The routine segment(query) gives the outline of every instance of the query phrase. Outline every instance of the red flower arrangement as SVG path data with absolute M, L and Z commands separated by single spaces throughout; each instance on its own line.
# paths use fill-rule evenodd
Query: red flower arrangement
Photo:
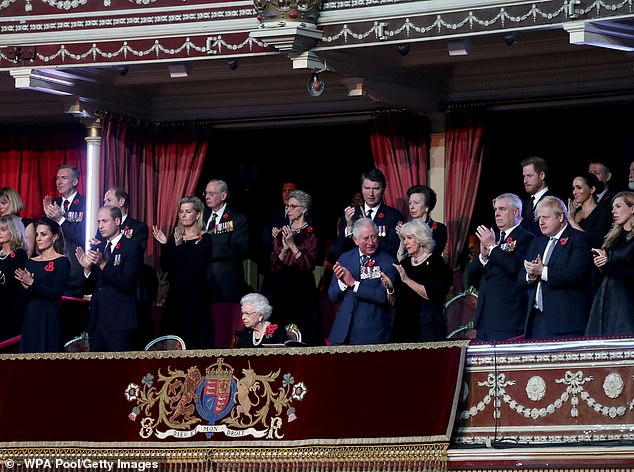
M 120 243 L 118 243 L 115 245 L 115 249 L 118 249 L 116 250 L 120 249 L 121 246 Z
M 80 203 L 79 200 L 80 199 L 75 199 L 73 202 L 74 205 L 78 205 Z
M 224 213 L 222 217 L 224 219 L 228 219 L 229 217 L 230 216 L 226 213 Z
M 11 259 L 12 258 L 15 258 L 16 256 L 15 252 L 13 250 L 10 254 Z
M 265 334 L 266 335 L 271 335 L 277 330 L 278 326 L 277 324 L 270 324 L 266 327 Z
M 382 213 L 380 213 L 376 216 L 380 219 L 383 219 L 384 218 L 384 214 Z
M 54 271 L 54 262 L 52 261 L 50 261 L 44 268 L 45 271 L 50 272 Z
M 506 240 L 506 243 L 511 243 L 513 241 L 512 237 L 509 236 Z
M 306 233 L 311 233 L 313 232 L 313 228 L 310 226 L 308 226 L 306 230 L 308 232 Z
M 433 222 L 431 228 L 432 231 L 435 231 L 437 229 L 438 225 L 438 223 L 437 222 Z
M 564 237 L 560 238 L 559 242 L 562 246 L 567 244 L 568 240 L 568 238 L 567 237 Z

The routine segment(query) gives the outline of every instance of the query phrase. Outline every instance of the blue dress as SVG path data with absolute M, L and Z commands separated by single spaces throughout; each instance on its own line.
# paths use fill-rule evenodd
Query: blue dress
M 67 257 L 62 256 L 53 260 L 47 261 L 37 261 L 30 258 L 26 263 L 26 270 L 34 274 L 34 282 L 27 292 L 27 306 L 25 314 L 20 352 L 61 352 L 63 347 L 59 303 L 66 287 L 70 269 L 70 262 Z

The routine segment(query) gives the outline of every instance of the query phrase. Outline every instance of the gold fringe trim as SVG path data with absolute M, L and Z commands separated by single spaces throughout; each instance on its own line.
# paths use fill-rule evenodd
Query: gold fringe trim
M 129 470 L 135 472 L 287 472 L 295 471 L 320 472 L 446 472 L 448 443 L 369 446 L 324 446 L 285 448 L 148 448 L 144 449 L 110 448 L 0 448 L 0 464 L 3 470 L 20 471 L 46 470 L 53 471 L 114 471 Z

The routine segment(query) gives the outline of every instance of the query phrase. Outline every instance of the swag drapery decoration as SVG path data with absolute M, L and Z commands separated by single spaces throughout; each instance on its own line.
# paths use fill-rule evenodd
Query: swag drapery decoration
M 147 123 L 108 113 L 103 113 L 102 138 L 100 163 L 101 185 L 101 196 L 110 186 L 118 186 L 127 190 L 130 196 L 130 216 L 145 222 L 150 229 L 155 224 L 169 235 L 177 221 L 178 202 L 184 195 L 194 195 L 197 183 L 200 176 L 207 151 L 209 136 L 209 126 L 186 123 L 179 124 L 167 123 L 163 124 Z M 148 255 L 153 256 L 153 244 L 148 244 Z
M 385 174 L 388 183 L 385 193 L 385 202 L 399 210 L 405 215 L 409 215 L 407 191 L 411 186 L 418 184 L 427 185 L 427 176 L 429 163 L 430 125 L 427 117 L 414 115 L 404 112 L 392 112 L 379 115 L 370 122 L 370 135 L 372 152 L 375 165 Z
M 227 350 L 105 353 L 17 354 L 0 357 L 0 375 L 13 381 L 0 384 L 0 404 L 13 406 L 0 410 L 0 460 L 15 459 L 22 465 L 33 457 L 50 458 L 122 460 L 158 463 L 154 470 L 212 470 L 243 471 L 312 470 L 400 470 L 445 471 L 446 453 L 454 424 L 467 346 L 465 341 L 421 344 Z M 46 401 L 42 401 L 42 389 L 46 389 Z

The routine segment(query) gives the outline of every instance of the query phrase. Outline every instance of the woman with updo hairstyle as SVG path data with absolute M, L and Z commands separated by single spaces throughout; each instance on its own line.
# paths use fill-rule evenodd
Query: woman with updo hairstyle
M 612 201 L 612 212 L 614 223 L 600 248 L 593 247 L 594 263 L 602 272 L 603 277 L 593 301 L 585 336 L 628 335 L 634 335 L 634 191 L 625 191 L 616 194 Z
M 24 294 L 21 285 L 14 276 L 16 269 L 24 269 L 28 257 L 25 250 L 26 244 L 23 224 L 20 218 L 13 214 L 6 214 L 0 218 L 0 341 L 6 340 L 19 335 L 22 331 L 23 319 L 25 307 Z
M 318 294 L 314 274 L 319 242 L 315 229 L 308 223 L 306 216 L 312 204 L 312 198 L 306 191 L 294 190 L 288 196 L 288 212 L 289 224 L 281 227 L 275 238 L 269 266 L 270 293 L 265 293 L 275 308 L 274 321 L 284 327 L 290 324 L 296 324 L 302 333 L 307 345 L 319 345 L 324 344 L 318 305 Z
M 604 183 L 598 180 L 595 174 L 589 172 L 580 174 L 574 177 L 572 184 L 572 198 L 568 200 L 568 223 L 575 229 L 586 232 L 590 238 L 593 247 L 599 247 L 602 243 L 605 236 L 612 226 L 612 218 L 610 206 L 604 205 L 598 205 L 596 199 L 598 194 L 602 192 L 604 188 Z
M 283 344 L 287 341 L 288 337 L 285 327 L 269 322 L 273 309 L 264 295 L 257 293 L 250 293 L 243 296 L 240 301 L 241 309 L 241 317 L 245 328 L 239 333 L 236 348 L 245 348 L 262 347 L 268 345 L 279 345 Z
M 446 289 L 445 275 L 447 270 L 443 257 L 434 250 L 435 244 L 430 227 L 420 219 L 414 219 L 401 226 L 400 235 L 405 254 L 399 252 L 398 259 L 401 264 L 394 264 L 400 276 L 400 282 L 396 284 L 395 293 L 395 318 L 393 332 L 393 341 L 398 343 L 439 341 L 446 338 L 447 329 L 443 314 Z M 388 287 L 388 294 L 392 288 Z
M 59 225 L 48 217 L 36 222 L 36 247 L 37 255 L 27 261 L 24 269 L 16 269 L 15 276 L 26 292 L 27 304 L 24 320 L 20 352 L 60 352 L 63 346 L 59 303 L 66 287 L 70 269 L 70 262 L 64 254 L 64 242 Z

